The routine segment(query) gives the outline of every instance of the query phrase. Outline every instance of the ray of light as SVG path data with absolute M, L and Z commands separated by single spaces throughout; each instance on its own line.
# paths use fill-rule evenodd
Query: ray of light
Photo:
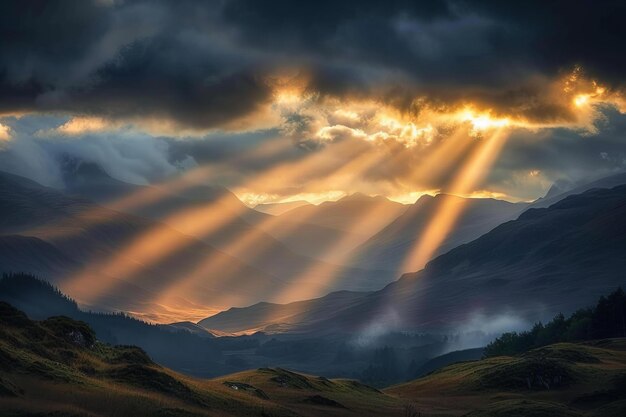
M 335 259 L 335 263 L 321 263 L 313 264 L 307 269 L 293 279 L 289 286 L 274 296 L 273 301 L 282 303 L 313 298 L 323 295 L 328 292 L 330 285 L 336 278 L 343 268 L 338 265 L 347 265 L 355 254 L 346 250 L 346 246 L 350 245 L 350 235 L 346 234 L 327 248 L 328 253 L 340 253 Z M 370 222 L 385 215 L 387 209 L 385 204 L 373 205 L 371 209 L 360 213 L 358 217 L 351 228 L 351 231 L 359 230 L 366 227 Z
M 409 253 L 402 267 L 402 271 L 415 271 L 420 269 L 426 264 L 454 226 L 464 207 L 463 200 L 451 199 L 445 199 L 439 209 L 431 220 L 415 246 Z M 476 184 L 482 180 L 500 152 L 508 135 L 503 129 L 498 129 L 478 147 L 461 168 L 453 180 L 448 190 L 449 194 L 462 195 L 470 193 Z
M 468 149 L 475 141 L 468 133 L 464 127 L 459 127 L 453 131 L 451 135 L 444 140 L 414 169 L 410 175 L 410 183 L 424 179 L 433 182 L 439 178 L 463 157 Z
M 220 247 L 223 251 L 236 257 L 241 257 L 242 254 L 249 254 L 254 251 L 260 252 L 255 256 L 263 256 L 263 241 L 266 237 L 265 232 L 280 225 L 282 234 L 297 230 L 301 223 L 306 223 L 309 217 L 313 215 L 315 211 L 311 211 L 299 218 L 299 222 L 284 223 L 283 219 L 276 217 L 269 217 L 261 223 L 257 225 L 257 229 L 234 238 L 226 246 Z M 213 284 L 223 286 L 228 282 L 219 283 L 215 280 L 224 276 L 216 273 L 225 266 L 223 258 L 210 257 L 199 265 L 181 281 L 177 282 L 175 286 L 163 292 L 157 303 L 166 304 L 167 300 L 178 296 L 209 277 L 213 277 Z M 356 177 L 376 163 L 385 156 L 382 152 L 366 152 L 361 153 L 330 174 L 330 176 L 342 176 L 349 175 Z M 236 305 L 246 301 L 243 296 L 239 297 L 232 295 L 227 300 L 221 299 L 220 304 L 225 305 Z M 345 246 L 352 244 L 352 238 L 349 234 L 332 247 L 337 250 L 341 249 L 345 251 Z M 342 268 L 335 265 L 328 264 L 330 268 Z M 209 303 L 212 300 L 204 300 Z
M 180 251 L 194 240 L 173 235 L 171 228 L 158 225 L 134 239 L 117 254 L 101 262 L 94 268 L 104 274 L 116 278 L 129 278 L 138 271 Z M 184 233 L 201 238 L 219 230 L 248 209 L 242 204 L 235 205 L 229 204 L 232 198 L 227 195 L 215 202 L 182 210 L 167 217 L 162 222 Z M 276 178 L 297 180 L 320 171 L 332 169 L 343 160 L 330 157 L 326 153 L 338 152 L 345 157 L 351 157 L 355 152 L 353 145 L 347 141 L 335 145 L 332 151 L 327 149 L 312 154 L 302 159 L 275 166 L 255 178 L 246 185 L 251 188 L 280 187 L 282 183 L 272 183 Z M 117 284 L 112 280 L 101 280 L 94 284 L 90 271 L 86 270 L 68 278 L 64 285 L 68 292 L 76 291 L 80 288 L 89 288 L 92 297 L 99 295 Z
M 275 296 L 272 301 L 279 303 L 284 303 L 296 300 L 310 299 L 323 295 L 329 286 L 337 277 L 342 270 L 335 264 L 314 264 L 293 279 L 289 286 Z M 458 128 L 430 154 L 424 159 L 413 175 L 416 178 L 422 175 L 440 173 L 456 161 L 465 151 L 474 140 L 470 137 L 465 129 Z M 384 206 L 375 206 L 367 212 L 363 212 L 353 225 L 351 231 L 360 230 L 373 220 L 378 218 L 384 214 Z M 343 247 L 347 244 L 348 235 L 327 248 L 327 252 L 337 252 L 342 253 L 334 260 L 338 264 L 348 264 L 355 253 L 346 251 Z M 295 307 L 286 312 L 282 308 L 271 311 L 263 322 L 270 323 L 280 323 L 292 316 L 304 313 L 301 309 Z
M 251 150 L 217 163 L 202 165 L 189 170 L 178 176 L 162 183 L 151 186 L 145 186 L 137 191 L 106 203 L 107 208 L 123 212 L 141 208 L 169 197 L 174 196 L 192 187 L 206 183 L 229 166 L 278 154 L 287 148 L 293 146 L 291 142 L 279 137 L 267 141 L 260 146 Z M 77 213 L 70 219 L 60 224 L 48 224 L 21 232 L 22 234 L 42 237 L 50 239 L 71 237 L 82 232 L 87 228 L 96 226 L 108 222 L 109 218 L 101 215 L 101 209 L 99 207 L 89 210 L 85 210 Z

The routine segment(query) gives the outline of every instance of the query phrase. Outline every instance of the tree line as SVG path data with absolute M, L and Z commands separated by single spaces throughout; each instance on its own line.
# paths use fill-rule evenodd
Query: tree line
M 520 354 L 529 350 L 555 343 L 564 342 L 570 342 L 619 337 L 626 337 L 626 295 L 621 287 L 607 296 L 601 296 L 595 307 L 580 309 L 575 312 L 568 318 L 561 314 L 556 315 L 551 321 L 545 324 L 537 322 L 530 331 L 505 333 L 486 346 L 484 353 L 486 357 Z

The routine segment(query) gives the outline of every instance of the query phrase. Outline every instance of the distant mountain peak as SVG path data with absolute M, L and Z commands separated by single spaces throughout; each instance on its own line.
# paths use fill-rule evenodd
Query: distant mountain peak
M 350 194 L 338 200 L 338 201 L 342 202 L 357 201 L 382 201 L 387 200 L 387 198 L 383 196 L 380 195 L 370 196 L 366 194 L 360 192 L 357 192 Z
M 571 190 L 577 186 L 577 184 L 569 180 L 565 179 L 560 179 L 555 181 L 550 188 L 546 194 L 543 198 L 550 198 L 561 194 Z

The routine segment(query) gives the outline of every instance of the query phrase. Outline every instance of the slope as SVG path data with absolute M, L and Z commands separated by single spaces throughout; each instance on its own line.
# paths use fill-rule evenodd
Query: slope
M 504 201 L 492 199 L 466 198 L 443 194 L 439 194 L 435 196 L 424 195 L 401 215 L 387 226 L 360 246 L 354 250 L 355 258 L 355 264 L 365 268 L 376 264 L 383 268 L 396 270 L 399 274 L 407 271 L 400 270 L 406 258 L 410 256 L 411 250 L 417 246 L 426 229 L 437 213 L 441 212 L 443 207 L 448 204 L 455 204 L 462 205 L 462 211 L 453 228 L 434 254 L 434 256 L 444 253 L 455 247 L 473 240 L 506 221 L 514 219 L 528 206 L 524 203 L 511 203 Z
M 65 416 L 108 415 L 127 416 L 312 416 L 323 414 L 333 416 L 353 415 L 355 411 L 369 411 L 379 415 L 401 415 L 402 403 L 394 398 L 354 381 L 334 380 L 303 375 L 279 369 L 261 369 L 214 380 L 200 380 L 184 376 L 155 364 L 141 349 L 130 346 L 111 346 L 100 343 L 86 324 L 64 317 L 55 317 L 39 322 L 30 321 L 24 314 L 5 303 L 0 303 L 0 364 L 3 373 L 0 379 L 0 409 L 4 415 L 23 416 L 35 414 Z
M 290 221 L 250 209 L 226 188 L 197 184 L 179 188 L 166 185 L 144 186 L 126 183 L 112 177 L 99 166 L 89 162 L 73 160 L 65 170 L 66 191 L 95 201 L 100 204 L 118 209 L 117 202 L 135 198 L 142 195 L 158 194 L 159 198 L 146 200 L 139 204 L 119 205 L 119 209 L 134 215 L 166 223 L 174 229 L 200 240 L 271 275 L 283 278 L 288 282 L 290 277 L 297 277 L 303 270 L 332 270 L 336 278 L 329 287 L 324 286 L 309 296 L 322 295 L 333 289 L 376 289 L 396 278 L 388 272 L 346 268 L 327 264 L 323 261 L 335 261 L 338 250 L 329 251 L 328 248 L 343 240 L 356 243 L 346 248 L 344 252 L 365 240 L 368 236 L 313 224 Z M 197 224 L 219 218 L 216 225 L 205 232 Z M 311 276 L 308 283 L 322 281 L 323 277 Z M 198 215 L 197 221 L 189 220 Z
M 531 322 L 554 315 L 559 312 L 568 313 L 579 306 L 593 303 L 600 295 L 610 292 L 623 283 L 626 264 L 626 185 L 610 189 L 594 189 L 579 195 L 572 195 L 548 208 L 528 210 L 517 219 L 503 224 L 472 242 L 462 245 L 435 259 L 419 272 L 405 275 L 399 280 L 378 291 L 362 295 L 346 308 L 329 309 L 317 314 L 307 315 L 307 320 L 300 323 L 289 322 L 290 331 L 306 332 L 369 333 L 372 329 L 434 331 L 453 330 L 466 324 L 474 318 L 485 322 L 502 317 Z M 326 303 L 324 298 L 306 306 L 307 311 L 316 311 L 314 306 Z M 283 317 L 282 312 L 290 308 L 277 306 L 272 317 Z M 280 324 L 280 320 L 266 320 L 265 326 Z M 220 322 L 228 322 L 229 312 L 220 315 Z M 238 326 L 247 327 L 242 321 Z
M 422 378 L 386 389 L 386 393 L 414 402 L 414 407 L 427 415 L 466 416 L 536 416 L 540 417 L 577 416 L 619 416 L 626 412 L 626 339 L 609 339 L 578 344 L 566 343 L 551 345 L 514 357 L 505 356 L 454 364 L 434 372 Z
M 133 311 L 158 320 L 168 313 L 154 301 L 159 293 L 173 287 L 202 261 L 210 257 L 221 265 L 218 281 L 215 271 L 208 271 L 201 281 L 192 283 L 182 296 L 179 305 L 183 308 L 176 313 L 177 305 L 172 307 L 174 317 L 185 318 L 185 308 L 211 304 L 216 308 L 226 308 L 228 304 L 220 306 L 215 294 L 228 295 L 228 288 L 223 288 L 219 280 L 237 280 L 239 286 L 233 296 L 242 297 L 244 303 L 257 301 L 263 297 L 269 297 L 271 292 L 262 292 L 265 285 L 281 287 L 282 281 L 215 249 L 207 244 L 168 227 L 143 218 L 114 211 L 94 204 L 81 198 L 72 197 L 17 176 L 1 173 L 0 181 L 0 259 L 6 260 L 0 266 L 1 271 L 17 271 L 32 272 L 46 276 L 65 290 L 76 274 L 106 284 L 100 293 L 91 293 L 91 285 L 73 286 L 70 294 L 81 302 L 106 309 Z M 156 259 L 146 259 L 140 254 L 124 251 L 136 239 L 156 229 L 160 230 L 161 240 L 178 242 L 181 250 Z M 96 267 L 108 259 L 116 259 L 130 267 L 114 269 Z

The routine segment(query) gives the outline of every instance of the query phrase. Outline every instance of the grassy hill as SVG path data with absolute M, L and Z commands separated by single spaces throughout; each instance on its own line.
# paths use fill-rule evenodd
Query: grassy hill
M 517 356 L 503 356 L 454 364 L 433 372 L 422 378 L 381 391 L 353 380 L 333 379 L 293 372 L 279 368 L 261 368 L 209 380 L 188 377 L 155 364 L 143 350 L 130 346 L 113 346 L 101 343 L 86 323 L 63 317 L 54 317 L 35 322 L 7 303 L 0 303 L 0 414 L 4 416 L 344 416 L 452 416 L 617 417 L 626 413 L 626 339 L 607 339 L 576 344 L 563 343 L 546 346 Z
M 143 350 L 130 346 L 113 346 L 101 343 L 87 324 L 64 317 L 54 317 L 41 321 L 31 321 L 23 313 L 6 303 L 0 303 L 0 415 L 7 416 L 269 416 L 353 415 L 359 410 L 371 410 L 381 415 L 402 415 L 404 402 L 365 385 L 349 380 L 330 380 L 320 377 L 307 376 L 279 369 L 262 369 L 245 372 L 214 380 L 204 380 L 187 377 L 155 364 Z
M 525 416 L 541 417 L 568 416 L 599 416 L 606 417 L 626 415 L 626 338 L 595 341 L 577 344 L 561 343 L 539 348 L 518 356 L 503 356 L 468 362 L 463 362 L 448 366 L 419 379 L 387 389 L 386 393 L 413 402 L 418 409 L 422 410 L 424 416 Z

